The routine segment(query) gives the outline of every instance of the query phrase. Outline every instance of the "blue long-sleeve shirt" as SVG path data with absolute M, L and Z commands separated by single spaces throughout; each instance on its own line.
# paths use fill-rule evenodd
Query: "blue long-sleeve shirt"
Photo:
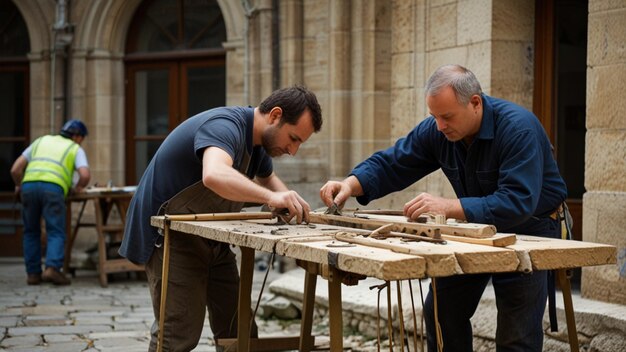
M 536 235 L 546 235 L 556 229 L 554 222 L 550 223 L 549 215 L 565 200 L 567 192 L 565 184 L 559 173 L 549 140 L 543 128 L 536 117 L 526 109 L 507 101 L 483 95 L 483 115 L 480 129 L 473 142 L 467 147 L 463 141 L 451 142 L 438 129 L 432 115 L 419 124 L 405 137 L 398 140 L 395 145 L 385 150 L 377 152 L 354 168 L 351 174 L 357 177 L 365 194 L 356 198 L 359 203 L 364 204 L 393 192 L 402 190 L 433 171 L 441 168 L 449 180 L 460 202 L 468 222 L 494 224 L 500 232 L 512 232 Z

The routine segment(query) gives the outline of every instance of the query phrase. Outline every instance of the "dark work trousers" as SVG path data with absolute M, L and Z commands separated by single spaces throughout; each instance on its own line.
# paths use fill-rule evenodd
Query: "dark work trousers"
M 170 230 L 170 244 L 169 275 L 164 328 L 164 342 L 163 351 L 189 351 L 197 346 L 202 332 L 206 310 L 208 310 L 211 329 L 215 338 L 237 338 L 237 312 L 239 285 L 239 275 L 236 263 L 236 257 L 227 244 L 211 241 L 197 236 Z M 146 270 L 155 318 L 151 332 L 150 351 L 156 351 L 158 336 L 162 275 L 163 246 L 156 248 L 146 265 Z M 251 337 L 258 337 L 257 325 L 253 321 Z
M 543 319 L 548 293 L 546 271 L 536 271 L 531 273 L 480 274 L 436 278 L 438 318 L 442 333 L 444 351 L 473 351 L 473 335 L 470 320 L 476 309 L 485 288 L 491 278 L 495 293 L 497 310 L 496 352 L 511 351 L 541 351 L 543 342 Z M 424 316 L 426 323 L 428 352 L 437 351 L 434 315 L 433 292 L 431 285 L 424 308 Z

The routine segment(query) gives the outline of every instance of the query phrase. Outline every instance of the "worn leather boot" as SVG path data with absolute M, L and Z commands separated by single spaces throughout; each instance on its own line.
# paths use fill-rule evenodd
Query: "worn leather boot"
M 32 274 L 28 274 L 27 277 L 27 284 L 30 285 L 38 285 L 41 283 L 42 277 L 41 273 L 34 273 Z
M 71 282 L 64 274 L 58 271 L 58 269 L 51 267 L 49 267 L 44 270 L 42 277 L 42 280 L 46 282 L 51 282 L 55 285 L 69 285 Z

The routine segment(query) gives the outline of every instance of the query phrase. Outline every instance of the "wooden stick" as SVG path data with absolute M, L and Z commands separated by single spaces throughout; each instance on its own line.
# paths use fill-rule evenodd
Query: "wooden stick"
M 234 213 L 214 213 L 192 214 L 169 215 L 167 214 L 164 216 L 166 220 L 177 221 L 212 221 L 235 220 L 267 219 L 272 219 L 276 216 L 271 212 L 238 212 Z
M 516 243 L 516 235 L 514 234 L 497 233 L 493 236 L 489 238 L 475 238 L 459 236 L 448 235 L 442 234 L 441 238 L 445 240 L 450 241 L 460 242 L 474 244 L 484 245 L 496 247 L 506 247 L 512 245 Z
M 373 210 L 363 209 L 364 210 L 359 210 L 353 211 L 354 215 L 362 214 L 383 215 L 404 216 L 404 214 L 402 210 L 398 210 L 382 209 Z
M 383 225 L 390 223 L 396 224 L 396 228 L 401 232 L 409 232 L 424 233 L 433 238 L 435 229 L 440 229 L 441 233 L 451 235 L 478 238 L 483 238 L 490 237 L 496 234 L 496 228 L 492 225 L 470 223 L 448 224 L 430 224 L 411 222 L 407 222 L 402 219 L 395 221 L 388 219 L 368 219 L 346 216 L 341 216 L 311 212 L 309 216 L 311 223 L 321 223 L 340 226 L 355 227 L 373 230 Z
M 434 243 L 446 244 L 446 240 L 439 238 L 433 238 L 425 236 L 416 235 L 408 234 L 397 232 L 388 232 L 390 233 L 380 234 L 372 237 L 375 238 L 401 238 L 406 240 L 415 241 L 422 241 Z M 453 236 L 456 237 L 458 236 Z
M 169 228 L 170 222 L 166 220 L 164 224 L 164 248 L 162 268 L 161 293 L 160 305 L 159 310 L 160 310 L 159 319 L 158 346 L 157 348 L 158 352 L 163 352 L 164 329 L 165 313 L 168 284 L 169 266 Z
M 567 277 L 566 270 L 568 269 L 556 269 L 557 278 L 559 285 L 561 289 L 564 302 L 564 308 L 566 317 L 566 321 L 568 334 L 568 339 L 570 344 L 570 348 L 572 352 L 579 352 L 579 343 L 578 339 L 573 306 L 571 294 L 571 288 L 569 278 Z

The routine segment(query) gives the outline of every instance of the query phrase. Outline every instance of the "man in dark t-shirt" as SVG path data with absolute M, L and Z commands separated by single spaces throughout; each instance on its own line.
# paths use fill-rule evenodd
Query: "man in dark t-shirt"
M 295 219 L 298 223 L 308 221 L 309 205 L 298 193 L 289 189 L 273 171 L 271 158 L 286 154 L 295 155 L 300 145 L 322 126 L 321 109 L 314 94 L 300 85 L 275 91 L 256 108 L 234 107 L 222 107 L 209 110 L 188 119 L 171 132 L 159 148 L 142 176 L 128 211 L 124 238 L 119 253 L 135 263 L 145 264 L 155 317 L 149 350 L 156 350 L 160 303 L 163 238 L 154 227 L 150 226 L 150 217 L 159 214 L 174 214 L 240 211 L 245 202 L 264 204 L 276 209 L 288 209 L 286 220 Z M 189 351 L 197 345 L 202 331 L 206 309 L 215 338 L 236 337 L 236 318 L 239 276 L 234 255 L 228 245 L 218 243 L 196 236 L 172 231 L 170 251 L 170 282 L 164 329 L 164 350 Z

